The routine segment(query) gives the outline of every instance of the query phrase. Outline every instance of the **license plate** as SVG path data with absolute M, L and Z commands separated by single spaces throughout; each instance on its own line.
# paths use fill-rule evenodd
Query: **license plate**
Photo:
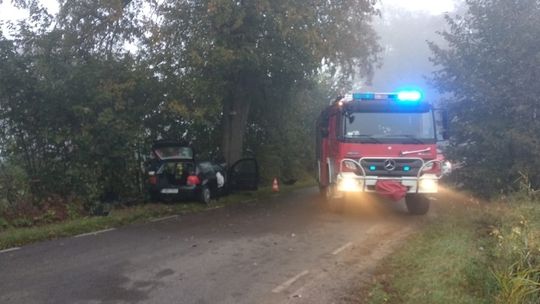
M 161 192 L 163 194 L 176 194 L 180 191 L 177 189 L 173 188 L 170 188 L 166 189 L 162 189 Z

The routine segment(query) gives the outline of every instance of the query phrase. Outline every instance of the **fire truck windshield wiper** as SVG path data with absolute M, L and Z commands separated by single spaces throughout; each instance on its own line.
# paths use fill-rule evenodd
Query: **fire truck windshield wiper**
M 370 135 L 364 134 L 353 134 L 355 135 L 350 135 L 347 137 L 352 138 L 358 138 L 367 140 L 371 141 L 375 143 L 381 143 L 378 139 Z
M 415 143 L 419 144 L 423 144 L 425 143 L 424 141 L 419 139 L 415 136 L 414 135 L 402 134 L 397 134 L 393 135 L 388 135 L 384 137 L 404 138 L 405 138 L 409 139 Z

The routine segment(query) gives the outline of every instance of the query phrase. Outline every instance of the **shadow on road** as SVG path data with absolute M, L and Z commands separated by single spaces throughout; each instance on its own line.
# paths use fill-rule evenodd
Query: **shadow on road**
M 346 197 L 344 201 L 338 202 L 327 202 L 322 198 L 317 198 L 319 204 L 325 212 L 339 214 L 347 217 L 363 219 L 379 219 L 391 217 L 410 217 L 410 216 L 406 209 L 404 200 L 397 201 L 390 200 L 376 195 L 368 194 L 353 194 Z

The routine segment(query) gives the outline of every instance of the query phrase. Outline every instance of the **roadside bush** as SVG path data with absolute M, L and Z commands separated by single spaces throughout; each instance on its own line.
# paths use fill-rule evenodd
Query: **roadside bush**
M 3 210 L 8 209 L 12 207 L 22 200 L 30 200 L 31 198 L 29 180 L 24 171 L 21 167 L 13 165 L 4 161 L 5 162 L 0 163 L 0 215 Z
M 483 216 L 493 219 L 488 227 L 490 237 L 495 243 L 491 255 L 491 270 L 497 282 L 498 291 L 495 299 L 497 303 L 503 304 L 540 303 L 540 211 L 537 206 L 538 201 L 537 192 L 532 189 L 526 176 L 522 176 L 518 186 L 520 190 L 502 198 L 495 205 L 485 208 L 486 212 Z
M 540 303 L 540 247 L 538 247 L 538 237 L 533 234 L 526 219 L 522 218 L 518 223 L 514 223 L 504 231 L 494 230 L 491 234 L 498 239 L 497 255 L 498 263 L 496 263 L 493 271 L 498 283 L 500 290 L 497 298 L 497 303 L 505 304 Z
M 447 42 L 444 47 L 431 44 L 433 52 L 433 62 L 441 68 L 433 76 L 434 85 L 443 93 L 447 93 L 449 97 L 444 103 L 451 117 L 451 144 L 446 154 L 449 158 L 461 164 L 462 168 L 456 171 L 457 179 L 463 183 L 463 187 L 485 197 L 494 197 L 502 192 L 507 193 L 518 190 L 519 185 L 513 182 L 525 174 L 533 188 L 540 188 L 540 141 L 536 140 L 540 131 L 540 121 L 538 117 L 538 39 L 540 32 L 540 7 L 537 1 L 468 0 L 466 4 L 467 11 L 461 16 L 447 17 L 448 29 L 441 34 Z
M 67 219 L 74 219 L 88 214 L 84 207 L 84 205 L 81 201 L 75 200 L 74 196 L 63 197 L 58 195 L 50 195 L 46 198 L 41 200 L 34 200 L 27 189 L 24 186 L 24 179 L 19 177 L 7 178 L 5 174 L 1 182 L 0 190 L 2 189 L 0 200 L 0 229 L 5 229 L 9 227 L 31 227 L 29 226 L 48 224 L 63 221 Z
M 0 230 L 4 230 L 3 229 L 9 228 L 10 225 L 9 225 L 8 221 L 4 219 L 4 218 L 0 216 Z

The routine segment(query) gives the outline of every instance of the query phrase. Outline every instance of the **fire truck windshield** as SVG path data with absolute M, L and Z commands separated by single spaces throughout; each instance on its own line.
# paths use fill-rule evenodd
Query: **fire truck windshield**
M 417 112 L 404 113 L 388 112 L 355 112 L 343 114 L 343 138 L 349 140 L 374 143 L 402 143 L 407 144 L 436 143 L 434 117 L 431 111 L 423 113 Z

